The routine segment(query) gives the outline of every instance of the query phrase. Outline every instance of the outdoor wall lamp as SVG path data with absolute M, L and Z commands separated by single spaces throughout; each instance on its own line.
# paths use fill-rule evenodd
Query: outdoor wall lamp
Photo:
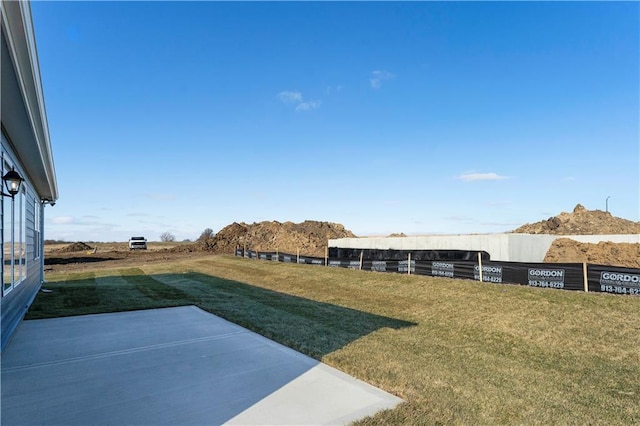
M 21 184 L 24 180 L 12 167 L 12 170 L 8 171 L 2 178 L 5 184 L 6 188 L 9 193 L 0 192 L 1 195 L 5 196 L 9 196 L 13 198 L 19 192 Z

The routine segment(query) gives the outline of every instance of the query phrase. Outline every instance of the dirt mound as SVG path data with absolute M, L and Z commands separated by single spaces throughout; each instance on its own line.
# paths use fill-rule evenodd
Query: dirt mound
M 216 234 L 208 238 L 202 239 L 191 245 L 177 247 L 171 250 L 184 251 L 206 251 L 221 254 L 231 254 L 237 246 L 253 250 L 264 251 L 276 251 L 294 254 L 299 250 L 300 254 L 320 257 L 325 255 L 328 239 L 351 237 L 356 236 L 341 224 L 308 220 L 301 223 L 267 221 L 250 224 L 234 222 L 222 229 Z
M 539 234 L 568 235 L 598 235 L 621 234 L 635 234 L 640 233 L 640 222 L 636 222 L 625 219 L 612 216 L 611 213 L 598 210 L 587 210 L 579 203 L 574 209 L 572 213 L 563 212 L 558 215 L 536 223 L 530 224 L 526 224 L 512 231 L 514 233 Z
M 76 242 L 60 248 L 54 250 L 54 252 L 61 253 L 67 253 L 87 251 L 93 250 L 93 247 L 90 246 L 82 242 Z
M 613 216 L 608 212 L 597 210 L 588 210 L 579 203 L 571 213 L 563 212 L 558 215 L 536 223 L 524 225 L 512 231 L 514 233 L 565 235 L 601 235 L 634 234 L 640 233 L 640 223 Z M 640 244 L 601 242 L 597 244 L 587 243 L 582 243 L 566 238 L 558 238 L 550 247 L 545 257 L 544 262 L 558 262 L 579 263 L 583 262 L 616 266 L 633 267 L 640 267 Z
M 559 238 L 553 242 L 544 259 L 544 262 L 557 262 L 578 263 L 585 262 L 589 263 L 634 268 L 640 268 L 640 244 L 624 243 L 600 242 L 596 244 L 590 243 L 582 243 L 566 238 Z

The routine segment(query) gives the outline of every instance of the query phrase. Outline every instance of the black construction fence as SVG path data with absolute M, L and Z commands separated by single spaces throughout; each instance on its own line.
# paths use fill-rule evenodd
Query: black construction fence
M 465 279 L 480 281 L 490 283 L 524 285 L 535 287 L 640 296 L 640 269 L 581 263 L 536 263 L 491 261 L 488 253 L 457 250 L 440 251 L 436 250 L 384 250 L 329 248 L 326 257 L 315 257 L 279 252 L 261 252 L 239 248 L 235 252 L 236 256 L 252 259 L 345 268 L 361 270 Z

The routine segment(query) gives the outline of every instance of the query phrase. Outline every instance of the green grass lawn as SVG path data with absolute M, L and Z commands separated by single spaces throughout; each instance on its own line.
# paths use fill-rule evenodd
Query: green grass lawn
M 40 293 L 28 314 L 28 319 L 194 304 L 291 347 L 405 399 L 407 403 L 361 422 L 368 424 L 640 424 L 640 297 L 619 296 L 481 283 L 470 281 L 370 272 L 242 259 L 226 256 L 209 256 L 129 269 L 99 269 L 81 274 L 47 275 L 49 293 Z

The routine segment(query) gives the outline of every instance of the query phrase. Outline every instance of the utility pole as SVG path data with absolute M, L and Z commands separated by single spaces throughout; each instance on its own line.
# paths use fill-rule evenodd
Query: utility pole
M 608 200 L 610 197 L 611 196 L 607 196 L 606 199 L 606 212 L 608 212 Z

